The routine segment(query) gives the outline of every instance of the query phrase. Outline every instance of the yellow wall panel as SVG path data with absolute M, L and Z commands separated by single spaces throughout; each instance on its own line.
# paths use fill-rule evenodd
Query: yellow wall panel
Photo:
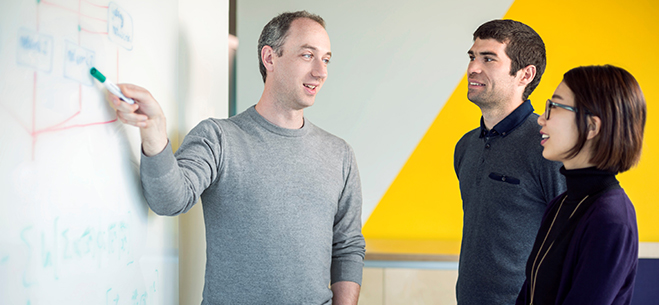
M 563 73 L 576 66 L 599 64 L 611 64 L 625 68 L 633 74 L 642 86 L 648 105 L 648 114 L 643 155 L 639 166 L 617 177 L 636 207 L 639 226 L 639 234 L 642 242 L 659 242 L 659 210 L 652 190 L 658 185 L 659 158 L 659 109 L 655 106 L 659 96 L 659 87 L 654 84 L 656 76 L 654 56 L 659 47 L 659 2 L 638 0 L 626 1 L 541 1 L 519 0 L 514 2 L 504 18 L 519 20 L 531 26 L 541 35 L 547 47 L 548 65 L 541 83 L 531 97 L 537 113 L 543 112 L 544 102 L 552 93 L 561 80 Z M 478 126 L 480 110 L 466 99 L 466 75 L 445 105 L 364 226 L 364 235 L 368 238 L 391 239 L 431 239 L 460 240 L 462 227 L 462 210 L 457 179 L 453 169 L 453 151 L 455 144 L 464 133 Z M 468 60 L 465 54 L 465 71 Z

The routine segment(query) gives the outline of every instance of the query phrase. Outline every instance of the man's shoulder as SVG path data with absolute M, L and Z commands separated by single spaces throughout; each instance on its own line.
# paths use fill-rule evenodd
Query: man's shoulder
M 315 140 L 325 144 L 334 146 L 343 147 L 352 150 L 352 149 L 348 142 L 342 138 L 331 133 L 319 127 L 311 122 L 305 118 L 305 124 L 308 124 L 310 129 L 309 136 Z
M 504 145 L 512 152 L 511 157 L 514 157 L 518 161 L 517 164 L 533 168 L 533 172 L 541 173 L 548 170 L 557 173 L 562 164 L 561 162 L 548 160 L 542 156 L 544 148 L 541 144 L 542 138 L 540 131 L 542 127 L 537 123 L 538 114 L 532 113 L 515 131 L 505 138 L 510 141 Z
M 201 121 L 190 130 L 189 134 L 203 134 L 211 132 L 219 132 L 221 129 L 221 124 L 218 122 L 222 120 L 220 119 L 212 118 L 208 118 Z
M 541 134 L 539 133 L 542 127 L 537 123 L 538 115 L 532 112 L 520 125 L 509 134 L 510 135 L 505 138 L 514 139 L 513 141 L 520 142 L 521 145 L 525 143 L 529 145 L 541 147 L 540 145 Z M 539 141 L 534 141 L 537 139 Z
M 463 135 L 461 139 L 466 139 L 464 138 L 473 137 L 475 134 L 476 136 L 480 135 L 481 131 L 481 127 L 479 126 L 467 132 Z
M 470 141 L 474 141 L 472 140 L 477 139 L 480 137 L 481 130 L 480 126 L 476 128 L 471 130 L 464 134 L 457 143 L 456 146 L 456 150 L 458 150 L 458 148 L 463 146 Z
M 539 115 L 535 113 L 532 113 L 528 115 L 528 116 L 525 120 L 520 127 L 521 127 L 526 130 L 529 130 L 538 131 L 542 128 L 538 123 L 538 121 Z
M 251 125 L 254 121 L 248 113 L 249 109 L 230 117 L 226 118 L 216 118 L 210 117 L 206 119 L 201 121 L 197 126 L 203 126 L 207 128 L 219 129 L 220 131 L 225 132 L 234 128 L 239 129 L 243 129 L 239 126 Z

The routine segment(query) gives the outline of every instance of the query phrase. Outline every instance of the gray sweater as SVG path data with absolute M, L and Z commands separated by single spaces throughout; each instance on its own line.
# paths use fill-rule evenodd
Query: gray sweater
M 499 131 L 487 133 L 483 127 L 470 131 L 457 143 L 455 151 L 455 170 L 459 180 L 461 195 L 463 201 L 464 221 L 457 287 L 457 297 L 459 305 L 483 304 L 494 305 L 514 304 L 525 278 L 525 266 L 541 222 L 542 216 L 548 203 L 565 189 L 565 181 L 558 171 L 562 163 L 545 160 L 542 155 L 540 127 L 537 123 L 538 114 L 533 114 L 531 104 L 527 101 L 492 129 Z
M 285 129 L 269 123 L 253 107 L 229 119 L 207 119 L 191 130 L 176 153 L 172 154 L 170 145 L 161 153 L 152 157 L 141 156 L 141 176 L 144 194 L 151 209 L 159 215 L 176 215 L 188 211 L 201 196 L 203 207 L 207 239 L 207 260 L 202 304 L 331 304 L 332 293 L 327 284 L 343 281 L 361 282 L 365 245 L 361 230 L 361 189 L 359 175 L 353 151 L 345 141 L 326 132 L 306 120 L 302 129 Z

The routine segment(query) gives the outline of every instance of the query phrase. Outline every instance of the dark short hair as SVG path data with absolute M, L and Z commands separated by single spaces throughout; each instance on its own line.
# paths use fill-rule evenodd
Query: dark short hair
M 325 24 L 324 20 L 319 16 L 305 11 L 298 11 L 294 12 L 285 12 L 275 17 L 266 24 L 262 31 L 258 41 L 258 47 L 259 67 L 264 83 L 268 72 L 263 64 L 261 57 L 262 48 L 266 45 L 272 47 L 272 48 L 277 56 L 282 56 L 283 52 L 282 46 L 283 46 L 287 37 L 290 26 L 293 21 L 299 18 L 307 18 L 317 22 L 324 28 Z
M 584 66 L 575 68 L 565 73 L 563 81 L 574 94 L 575 107 L 579 110 L 576 116 L 578 139 L 576 144 L 568 153 L 567 157 L 572 158 L 580 152 L 586 143 L 589 125 L 588 121 L 590 115 L 600 117 L 601 123 L 599 134 L 593 139 L 591 161 L 597 168 L 617 173 L 623 172 L 637 164 L 640 158 L 647 112 L 645 98 L 637 81 L 630 73 L 621 68 L 609 65 L 602 66 Z
M 511 64 L 510 75 L 514 75 L 523 68 L 529 65 L 534 65 L 536 68 L 536 74 L 534 78 L 525 88 L 522 99 L 526 100 L 538 85 L 545 70 L 546 64 L 546 52 L 544 43 L 540 36 L 529 26 L 518 21 L 512 20 L 492 20 L 481 25 L 473 34 L 473 40 L 480 39 L 494 39 L 501 43 L 507 43 L 505 51 L 507 56 L 511 59 Z

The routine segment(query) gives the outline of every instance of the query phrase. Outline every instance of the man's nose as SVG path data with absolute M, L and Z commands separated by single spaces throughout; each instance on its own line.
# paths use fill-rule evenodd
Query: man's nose
M 312 71 L 312 76 L 319 78 L 326 78 L 328 73 L 327 70 L 327 65 L 323 60 L 323 59 L 318 58 L 320 59 L 314 60 L 313 70 Z
M 468 75 L 475 74 L 477 74 L 481 72 L 481 68 L 479 63 L 478 62 L 474 60 L 469 62 L 467 71 Z

